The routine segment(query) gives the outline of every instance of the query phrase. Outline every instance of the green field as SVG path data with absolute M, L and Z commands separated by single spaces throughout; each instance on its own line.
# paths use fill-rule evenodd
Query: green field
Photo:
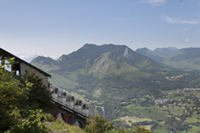
M 156 120 L 162 120 L 166 118 L 166 117 L 161 111 L 157 110 L 153 109 L 155 108 L 147 107 L 142 107 L 138 105 L 133 104 L 131 105 L 130 105 L 126 107 L 130 113 L 131 114 L 132 114 L 138 117 L 143 118 L 148 118 Z

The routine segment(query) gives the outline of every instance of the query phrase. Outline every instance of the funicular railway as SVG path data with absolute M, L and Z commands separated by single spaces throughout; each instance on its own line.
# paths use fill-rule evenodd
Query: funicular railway
M 52 91 L 52 100 L 54 103 L 55 104 L 63 109 L 72 112 L 70 113 L 75 113 L 80 116 L 84 118 L 90 118 L 90 117 L 95 115 L 95 113 L 94 111 L 90 109 L 90 103 L 68 92 L 67 91 L 60 88 L 52 84 L 49 85 L 49 90 Z

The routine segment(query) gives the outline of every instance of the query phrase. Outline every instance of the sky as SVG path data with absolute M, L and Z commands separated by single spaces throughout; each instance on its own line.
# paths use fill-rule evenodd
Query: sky
M 23 53 L 29 55 L 46 55 L 54 58 L 62 55 L 63 54 L 68 54 L 79 49 L 86 43 L 99 45 L 106 44 L 126 45 L 133 50 L 140 48 L 146 47 L 153 51 L 155 48 L 170 47 L 176 47 L 180 49 L 188 47 L 200 47 L 200 0 L 0 0 L 0 47 L 16 55 L 19 55 Z

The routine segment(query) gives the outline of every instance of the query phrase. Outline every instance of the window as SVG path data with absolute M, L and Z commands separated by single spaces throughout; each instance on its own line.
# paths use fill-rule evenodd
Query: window
M 6 64 L 4 68 L 6 69 L 4 70 L 8 70 L 6 71 L 10 72 L 12 71 L 11 68 L 12 67 L 9 61 L 5 60 L 5 64 Z
M 83 105 L 82 104 L 82 101 L 80 99 L 79 101 L 79 106 Z
M 67 100 L 65 101 L 70 102 L 70 97 L 67 97 Z
M 74 97 L 71 97 L 71 102 L 74 102 Z
M 66 92 L 63 93 L 63 98 L 67 97 L 66 96 Z
M 62 92 L 59 92 L 58 95 L 59 98 L 63 97 L 62 96 Z
M 19 76 L 19 70 L 17 70 L 16 73 L 17 76 Z
M 58 92 L 58 88 L 56 88 L 54 93 L 57 94 Z

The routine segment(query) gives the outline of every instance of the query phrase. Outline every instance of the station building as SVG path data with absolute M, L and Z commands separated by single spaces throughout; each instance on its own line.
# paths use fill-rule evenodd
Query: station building
M 38 68 L 27 62 L 23 60 L 9 52 L 1 48 L 0 49 L 0 61 L 1 65 L 4 65 L 5 63 L 11 66 L 3 68 L 10 72 L 13 71 L 14 71 L 15 75 L 16 75 L 22 78 L 26 71 L 30 69 L 31 71 L 32 72 L 33 72 L 38 75 L 39 75 L 39 77 L 43 79 L 44 84 L 47 86 L 48 84 L 48 79 L 49 77 L 50 79 L 51 75 Z M 15 64 L 13 65 L 9 64 L 9 61 L 6 59 L 12 58 L 14 57 Z

